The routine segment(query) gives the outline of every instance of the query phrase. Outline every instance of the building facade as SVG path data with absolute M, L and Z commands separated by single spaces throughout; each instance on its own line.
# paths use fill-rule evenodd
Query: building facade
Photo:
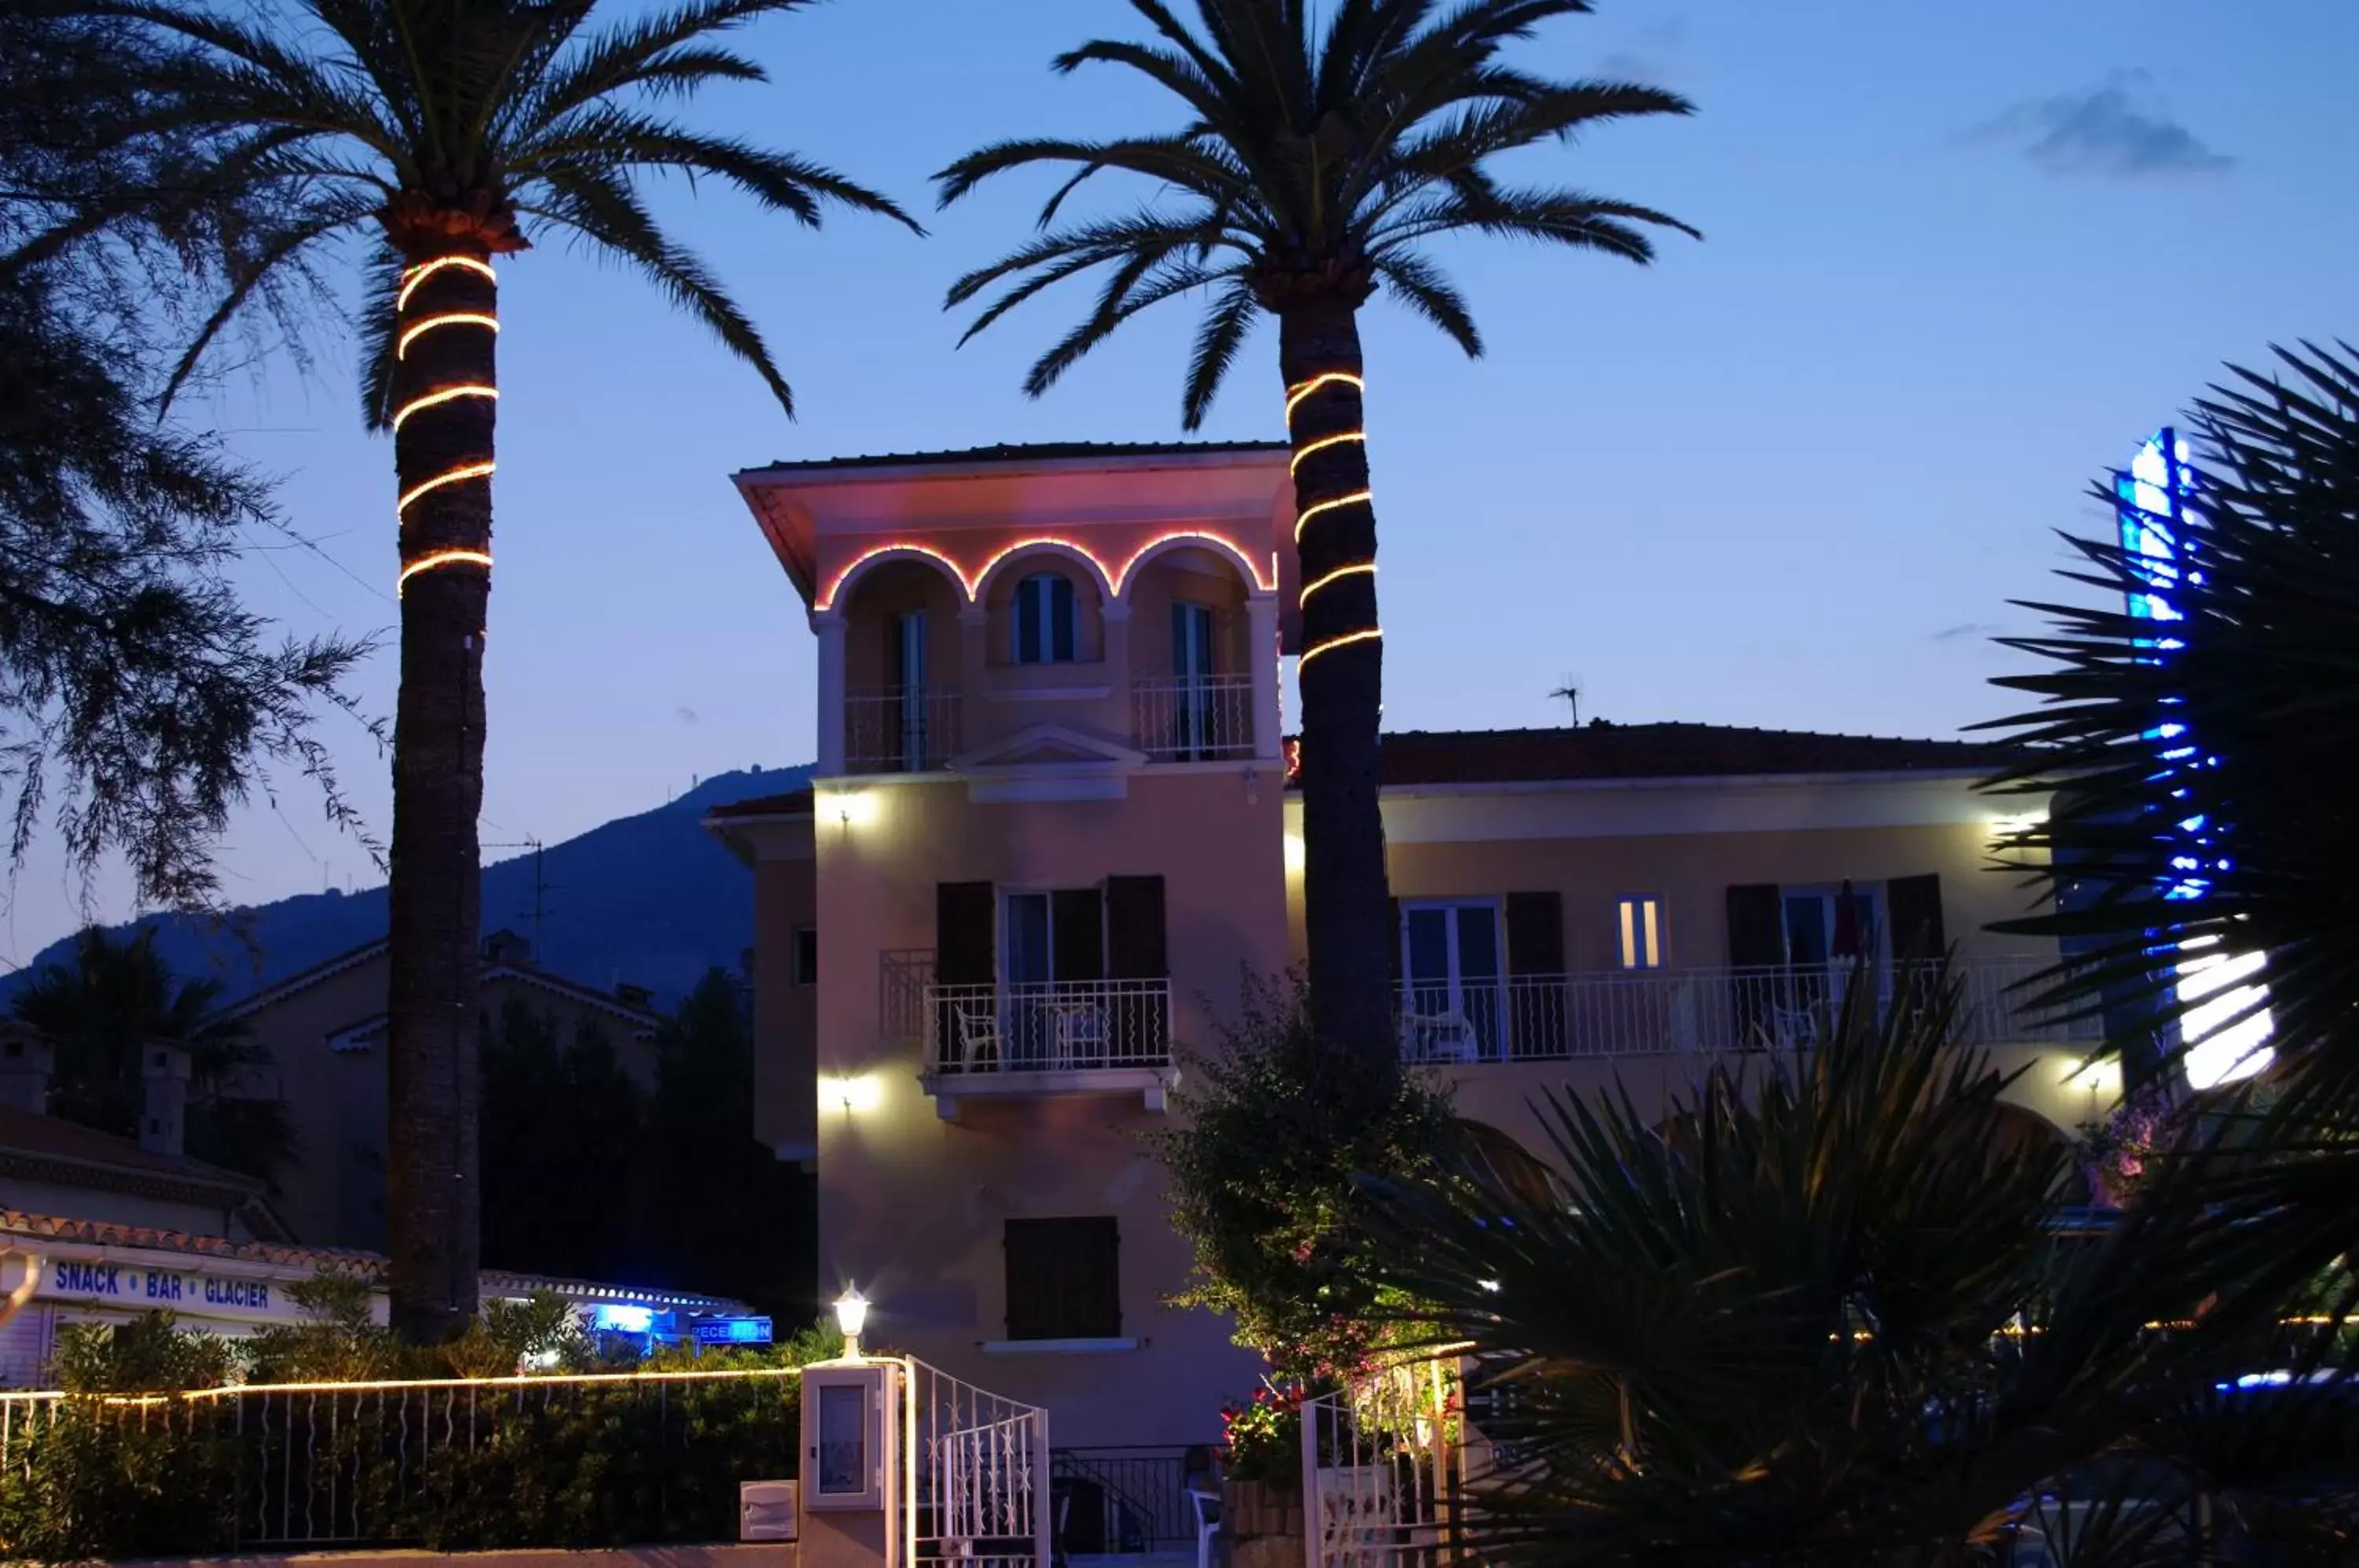
M 739 474 L 737 484 L 803 600 L 819 643 L 819 764 L 811 790 L 715 811 L 708 824 L 754 868 L 758 1137 L 819 1171 L 821 1290 L 855 1283 L 875 1302 L 872 1334 L 982 1386 L 1049 1407 L 1060 1448 L 1211 1442 L 1222 1403 L 1251 1389 L 1259 1367 L 1212 1315 L 1168 1305 L 1190 1272 L 1147 1136 L 1169 1125 L 1190 1053 L 1216 1049 L 1248 975 L 1276 976 L 1301 955 L 1299 822 L 1280 724 L 1280 659 L 1294 650 L 1291 489 L 1283 446 L 1027 448 L 779 465 Z M 1686 1083 L 1716 1052 L 1805 1040 L 1863 952 L 1880 987 L 1909 953 L 1957 948 L 1977 1040 L 2013 1067 L 2025 1116 L 2060 1136 L 2109 1096 L 2066 1031 L 2024 1015 L 2006 989 L 2054 954 L 1983 930 L 2023 902 L 2016 883 L 1985 868 L 1995 813 L 1972 786 L 1994 758 L 1962 744 L 1662 724 L 1387 737 L 1382 772 L 1405 1059 L 1451 1079 L 1460 1113 L 1528 1136 L 1532 1097 L 1621 1083 L 1643 1099 Z
M 223 1009 L 223 1018 L 241 1024 L 268 1053 L 270 1065 L 245 1085 L 245 1091 L 285 1100 L 299 1140 L 293 1168 L 281 1173 L 278 1206 L 295 1237 L 316 1247 L 374 1248 L 385 1245 L 385 1143 L 388 1094 L 385 1047 L 389 967 L 386 942 L 379 938 L 297 974 Z M 644 989 L 624 985 L 606 992 L 537 966 L 527 940 L 505 930 L 487 937 L 479 975 L 479 1004 L 485 1023 L 495 1027 L 510 1006 L 519 1004 L 546 1018 L 560 1040 L 571 1041 L 583 1028 L 603 1030 L 623 1067 L 642 1089 L 653 1088 L 656 1070 L 655 1033 L 661 1022 Z

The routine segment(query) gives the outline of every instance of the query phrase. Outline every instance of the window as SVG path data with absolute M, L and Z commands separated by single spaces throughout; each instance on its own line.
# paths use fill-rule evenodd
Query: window
M 1025 577 L 1016 587 L 1012 621 L 1012 659 L 1018 664 L 1071 662 L 1077 659 L 1075 595 L 1071 580 L 1059 573 L 1042 572 Z
M 1846 966 L 1883 933 L 1878 917 L 1878 893 L 1873 887 L 1856 887 L 1846 886 L 1836 887 L 1782 887 L 1781 910 L 1787 964 L 1799 970 L 1824 970 L 1831 965 Z
M 1487 901 L 1405 903 L 1402 920 L 1405 1044 L 1413 1056 L 1481 1057 L 1492 1053 L 1497 1040 L 1500 1001 L 1501 950 L 1497 905 Z
M 793 947 L 793 984 L 798 986 L 811 986 L 817 985 L 819 976 L 817 931 L 815 926 L 796 927 L 792 934 Z
M 1108 1339 L 1121 1336 L 1117 1220 L 1110 1216 L 1006 1220 L 1006 1332 L 1009 1340 Z
M 1633 895 L 1619 898 L 1617 925 L 1619 963 L 1623 970 L 1660 968 L 1664 961 L 1664 940 L 1661 900 L 1651 895 Z

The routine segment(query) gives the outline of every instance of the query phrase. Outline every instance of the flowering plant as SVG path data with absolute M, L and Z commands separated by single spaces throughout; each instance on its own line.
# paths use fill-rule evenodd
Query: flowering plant
M 1280 1485 L 1300 1483 L 1300 1436 L 1304 1391 L 1299 1384 L 1274 1386 L 1266 1382 L 1245 1401 L 1225 1406 L 1222 1412 L 1227 1475 L 1234 1479 Z
M 2153 1160 L 2177 1141 L 2183 1115 L 2158 1085 L 2148 1084 L 2132 1093 L 2102 1122 L 2087 1126 L 2080 1148 L 2093 1202 L 2103 1206 L 2118 1207 L 2133 1194 Z

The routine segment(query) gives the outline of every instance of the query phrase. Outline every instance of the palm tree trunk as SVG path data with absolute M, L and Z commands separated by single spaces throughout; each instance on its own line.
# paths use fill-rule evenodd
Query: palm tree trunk
M 488 593 L 494 410 L 496 287 L 481 250 L 452 265 L 438 255 L 412 256 L 397 324 L 407 342 L 395 382 L 396 459 L 400 489 L 401 628 L 390 875 L 389 1096 L 386 1156 L 391 1325 L 410 1343 L 437 1343 L 461 1332 L 476 1312 L 479 1217 L 477 953 L 480 894 L 477 822 L 482 795 L 484 714 L 482 667 Z
M 1387 1091 L 1400 1071 L 1390 985 L 1392 927 L 1377 779 L 1382 664 L 1375 573 L 1376 536 L 1364 432 L 1360 345 L 1353 306 L 1336 297 L 1313 297 L 1280 312 L 1280 362 L 1288 391 L 1301 581 L 1301 783 L 1305 845 L 1304 903 L 1312 1023 L 1325 1051 L 1356 1065 L 1372 1092 Z

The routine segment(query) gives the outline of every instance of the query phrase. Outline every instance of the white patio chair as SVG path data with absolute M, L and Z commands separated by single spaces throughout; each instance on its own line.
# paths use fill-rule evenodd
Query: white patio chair
M 1003 1032 L 996 1010 L 989 1007 L 960 1006 L 954 1009 L 960 1046 L 960 1068 L 972 1071 L 981 1065 L 987 1052 L 992 1065 L 998 1065 L 1003 1045 Z
M 1214 1541 L 1222 1528 L 1221 1518 L 1222 1499 L 1218 1494 L 1190 1487 L 1188 1493 L 1197 1520 L 1197 1568 L 1212 1568 Z
M 1407 1021 L 1411 1031 L 1412 1053 L 1420 1061 L 1469 1062 L 1480 1060 L 1483 1053 L 1479 1036 L 1462 1011 L 1452 1009 L 1433 1014 L 1415 1016 Z

